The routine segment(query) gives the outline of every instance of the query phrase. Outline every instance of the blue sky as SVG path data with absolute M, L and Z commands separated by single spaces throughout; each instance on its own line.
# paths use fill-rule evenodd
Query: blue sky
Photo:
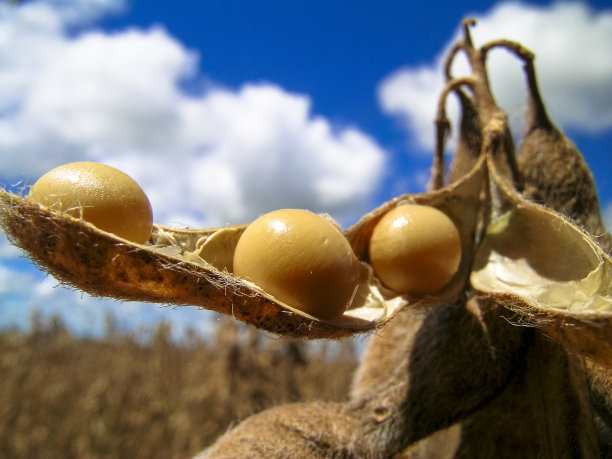
M 472 34 L 477 44 L 495 38 L 517 39 L 536 52 L 540 81 L 552 117 L 578 145 L 593 168 L 605 212 L 612 216 L 612 174 L 608 165 L 612 140 L 612 9 L 603 2 L 471 2 L 469 8 L 460 2 L 350 1 L 217 1 L 169 2 L 158 0 L 26 0 L 17 7 L 0 3 L 0 143 L 0 185 L 31 184 L 48 169 L 70 161 L 93 160 L 115 165 L 134 177 L 149 195 L 158 224 L 202 227 L 250 221 L 261 213 L 281 207 L 303 207 L 330 213 L 346 227 L 374 207 L 400 193 L 423 191 L 428 176 L 433 140 L 433 111 L 441 83 L 440 58 L 459 33 L 459 20 L 471 14 L 480 20 Z M 4 239 L 0 239 L 0 327 L 27 326 L 30 309 L 39 307 L 45 315 L 62 314 L 76 332 L 99 332 L 104 311 L 113 312 L 122 326 L 129 329 L 164 318 L 181 327 L 188 323 L 204 329 L 213 316 L 188 307 L 175 310 L 152 305 L 99 300 L 56 286 L 56 282 L 33 269 Z M 491 77 L 500 105 L 509 112 L 515 131 L 519 132 L 525 105 L 520 64 L 500 52 L 491 58 Z

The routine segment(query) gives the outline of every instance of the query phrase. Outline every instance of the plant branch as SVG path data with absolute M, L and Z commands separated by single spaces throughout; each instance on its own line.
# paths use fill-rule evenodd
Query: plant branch
M 457 90 L 462 86 L 469 86 L 471 89 L 477 83 L 473 77 L 463 77 L 449 81 L 443 89 L 439 98 L 436 119 L 435 118 L 436 130 L 436 144 L 432 168 L 432 175 L 429 188 L 433 190 L 441 189 L 444 185 L 445 166 L 444 159 L 446 144 L 451 128 L 450 123 L 446 115 L 446 100 L 450 91 Z

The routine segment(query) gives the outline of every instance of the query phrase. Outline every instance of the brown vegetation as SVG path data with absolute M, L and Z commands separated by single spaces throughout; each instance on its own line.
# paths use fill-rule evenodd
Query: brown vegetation
M 73 337 L 59 319 L 44 321 L 35 316 L 30 333 L 11 331 L 0 333 L 0 457 L 21 458 L 106 458 L 180 458 L 193 456 L 236 422 L 254 413 L 279 403 L 313 399 L 337 401 L 346 399 L 356 361 L 352 341 L 332 344 L 334 353 L 327 345 L 309 349 L 304 342 L 280 341 L 224 319 L 217 324 L 214 337 L 208 339 L 192 331 L 180 345 L 172 340 L 170 325 L 162 323 L 148 333 L 132 334 L 118 332 L 109 318 L 105 339 L 99 340 Z

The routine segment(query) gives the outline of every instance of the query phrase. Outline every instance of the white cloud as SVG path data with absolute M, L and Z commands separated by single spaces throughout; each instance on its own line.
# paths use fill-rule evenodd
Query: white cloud
M 594 12 L 583 2 L 558 2 L 546 7 L 533 6 L 520 3 L 508 2 L 495 7 L 485 14 L 467 15 L 478 18 L 477 26 L 471 30 L 476 46 L 493 39 L 504 38 L 518 41 L 535 52 L 539 83 L 550 114 L 554 122 L 564 127 L 594 132 L 612 129 L 612 86 L 609 79 L 612 71 L 612 10 Z M 427 66 L 402 68 L 388 76 L 381 84 L 379 91 L 380 104 L 385 112 L 400 117 L 407 129 L 415 138 L 421 148 L 432 151 L 434 138 L 433 123 L 438 95 L 442 87 L 442 60 L 449 48 L 462 35 L 459 30 L 434 62 Z M 504 51 L 492 51 L 488 63 L 493 90 L 500 106 L 509 112 L 515 130 L 520 130 L 526 102 L 524 78 L 520 62 Z M 464 59 L 459 59 L 452 69 L 455 76 L 465 74 L 468 67 Z M 457 111 L 453 98 L 451 113 Z
M 399 117 L 405 125 L 417 147 L 422 146 L 432 152 L 434 136 L 433 125 L 436 114 L 438 94 L 443 86 L 443 77 L 439 65 L 435 67 L 401 68 L 390 75 L 384 80 L 379 88 L 379 99 L 382 110 L 386 113 Z
M 193 69 L 195 59 L 161 29 L 153 29 L 147 32 L 129 31 L 111 36 L 100 33 L 90 33 L 56 48 L 52 61 L 44 63 L 43 74 L 28 86 L 22 102 L 21 115 L 28 124 L 68 145 L 80 145 L 94 149 L 97 144 L 116 150 L 131 148 L 160 150 L 176 141 L 174 133 L 176 126 L 176 106 L 181 102 L 176 83 Z
M 151 198 L 157 223 L 207 226 L 249 221 L 262 212 L 288 206 L 328 212 L 345 222 L 355 220 L 370 207 L 369 199 L 381 179 L 385 153 L 370 137 L 352 128 L 332 125 L 329 121 L 312 113 L 308 96 L 292 94 L 272 84 L 248 84 L 235 91 L 211 86 L 201 95 L 186 94 L 180 84 L 187 78 L 197 78 L 197 55 L 187 49 L 160 26 L 147 30 L 132 29 L 112 34 L 87 31 L 71 36 L 66 32 L 78 17 L 67 13 L 66 1 L 54 1 L 25 4 L 0 23 L 0 54 L 7 56 L 9 65 L 0 67 L 0 87 L 5 87 L 0 109 L 0 153 L 4 165 L 0 182 L 22 178 L 31 184 L 46 170 L 69 161 L 94 160 L 117 166 L 136 179 Z M 122 6 L 120 1 L 100 0 L 89 9 L 87 19 L 103 8 Z M 11 44 L 28 42 L 28 56 Z
M 25 291 L 31 288 L 31 283 L 32 277 L 30 273 L 22 272 L 0 264 L 0 295 L 6 295 L 14 291 L 18 292 Z
M 251 220 L 261 212 L 289 206 L 309 208 L 318 212 L 326 211 L 338 216 L 356 215 L 362 210 L 382 171 L 382 153 L 372 140 L 358 131 L 348 128 L 336 131 L 326 119 L 311 116 L 310 103 L 308 97 L 287 93 L 280 88 L 270 85 L 246 85 L 237 92 L 219 90 L 190 105 L 185 116 L 190 118 L 189 125 L 194 126 L 189 136 L 194 142 L 193 148 L 202 152 L 191 159 L 193 165 L 185 174 L 196 198 L 216 221 Z
M 125 0 L 31 0 L 27 6 L 27 14 L 36 13 L 43 11 L 47 11 L 51 14 L 58 17 L 65 26 L 82 26 L 92 22 L 104 16 L 121 11 L 125 6 Z M 4 5 L 5 13 L 11 13 L 11 5 Z

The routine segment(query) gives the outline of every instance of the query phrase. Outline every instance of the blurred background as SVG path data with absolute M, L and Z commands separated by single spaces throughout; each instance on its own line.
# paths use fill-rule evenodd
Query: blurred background
M 469 16 L 479 19 L 472 35 L 477 46 L 497 37 L 517 40 L 535 52 L 540 85 L 552 119 L 576 143 L 593 170 L 609 227 L 612 223 L 612 173 L 608 156 L 612 150 L 612 9 L 607 1 L 470 2 L 469 9 L 462 2 L 344 1 L 259 1 L 219 0 L 166 2 L 161 0 L 0 0 L 0 186 L 16 192 L 24 191 L 49 169 L 71 161 L 98 161 L 117 167 L 132 176 L 150 196 L 156 223 L 172 226 L 208 227 L 247 222 L 270 210 L 291 207 L 329 213 L 347 228 L 368 211 L 399 194 L 425 191 L 434 143 L 433 122 L 438 94 L 443 84 L 441 65 L 443 55 L 460 35 L 460 20 Z M 230 333 L 229 346 L 250 346 L 268 356 L 255 365 L 266 369 L 274 355 L 306 362 L 342 360 L 346 372 L 337 378 L 346 385 L 354 364 L 354 345 L 361 350 L 366 338 L 328 346 L 284 343 L 239 326 L 232 328 L 217 314 L 188 307 L 175 308 L 94 298 L 65 288 L 37 269 L 0 235 L 0 330 L 3 334 L 0 374 L 10 368 L 16 387 L 37 367 L 42 373 L 31 381 L 34 388 L 53 372 L 41 362 L 65 362 L 62 372 L 91 365 L 91 355 L 110 356 L 118 352 L 143 363 L 133 381 L 92 378 L 97 385 L 80 401 L 102 420 L 102 406 L 116 406 L 108 400 L 96 406 L 96 389 L 141 383 L 166 354 L 151 351 L 152 346 L 166 346 L 185 366 L 175 370 L 182 382 L 207 378 L 208 370 L 191 367 L 194 349 L 215 355 L 219 336 Z M 509 113 L 515 135 L 520 135 L 526 108 L 525 86 L 520 63 L 504 51 L 495 51 L 489 60 L 493 90 L 500 105 Z M 19 424 L 36 433 L 13 405 L 0 414 L 7 436 Z M 289 369 L 281 376 L 321 388 L 330 379 L 289 375 Z M 229 418 L 241 417 L 272 402 L 261 388 L 261 401 Z M 157 371 L 156 390 L 182 392 Z M 281 401 L 308 398 L 311 389 L 292 388 Z M 47 397 L 54 403 L 77 386 L 65 386 Z M 93 369 L 57 374 L 76 382 L 78 373 L 95 374 Z M 59 434 L 41 426 L 42 445 Z M 121 375 L 135 364 L 106 363 Z M 458 76 L 467 70 L 461 58 L 452 71 Z M 94 428 L 127 430 L 109 421 Z M 176 412 L 184 427 L 197 419 Z M 116 410 L 133 395 L 117 394 Z M 41 349 L 64 349 L 41 360 Z M 194 444 L 180 440 L 183 453 L 193 452 Z M 78 402 L 66 400 L 53 409 L 61 411 Z M 448 112 L 456 119 L 456 103 L 451 97 Z M 336 399 L 343 393 L 334 389 L 323 398 Z M 114 456 L 109 445 L 97 454 Z M 15 391 L 6 389 L 7 400 L 15 400 Z M 240 353 L 222 362 L 240 361 Z M 152 458 L 146 450 L 134 455 Z M 223 431 L 229 421 L 216 425 Z

